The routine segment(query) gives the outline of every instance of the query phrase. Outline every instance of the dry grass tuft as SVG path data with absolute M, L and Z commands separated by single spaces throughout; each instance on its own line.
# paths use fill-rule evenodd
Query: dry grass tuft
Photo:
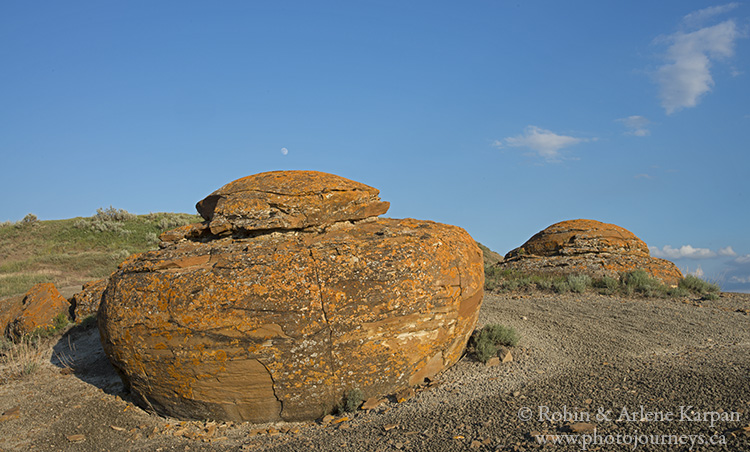
M 11 381 L 21 379 L 36 372 L 49 358 L 52 348 L 52 341 L 46 338 L 37 338 L 25 337 L 16 342 L 10 342 L 4 339 L 0 339 L 0 379 L 0 385 L 5 384 Z

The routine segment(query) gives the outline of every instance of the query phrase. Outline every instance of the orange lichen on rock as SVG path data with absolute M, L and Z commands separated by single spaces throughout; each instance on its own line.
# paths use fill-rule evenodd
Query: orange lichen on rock
M 669 285 L 676 285 L 683 276 L 675 264 L 667 260 L 651 257 L 646 243 L 627 230 L 619 226 L 592 220 L 579 219 L 560 222 L 552 225 L 536 234 L 520 247 L 509 252 L 503 261 L 495 265 L 502 268 L 518 270 L 531 273 L 545 273 L 560 274 L 583 273 L 595 277 L 609 276 L 616 277 L 621 273 L 641 269 Z
M 163 414 L 184 418 L 259 422 L 314 419 L 330 411 L 350 389 L 357 388 L 367 397 L 388 394 L 431 377 L 458 360 L 475 325 L 482 299 L 484 279 L 482 253 L 472 238 L 461 228 L 427 221 L 383 219 L 338 222 L 335 228 L 314 229 L 342 216 L 328 215 L 310 230 L 224 236 L 216 235 L 195 240 L 186 239 L 128 259 L 111 278 L 99 312 L 100 329 L 105 350 L 140 404 Z M 290 172 L 272 178 L 301 191 L 303 182 L 292 183 L 297 175 L 310 186 L 315 198 L 333 191 L 325 185 L 337 177 L 336 191 L 362 185 L 334 176 L 309 172 Z M 282 187 L 267 187 L 273 193 L 288 192 Z M 311 181 L 311 174 L 322 175 Z
M 104 278 L 99 280 L 91 281 L 83 285 L 81 291 L 73 295 L 71 301 L 74 311 L 74 320 L 79 323 L 85 318 L 92 315 L 96 315 L 100 304 L 103 293 L 107 285 L 108 279 Z
M 206 221 L 212 233 L 217 234 L 234 231 L 303 229 L 309 227 L 324 228 L 340 221 L 354 221 L 385 214 L 390 204 L 379 199 L 379 191 L 372 187 L 331 174 L 313 171 L 274 171 L 245 177 L 229 183 L 199 202 L 195 207 Z
M 21 337 L 39 328 L 46 328 L 54 326 L 54 318 L 61 314 L 68 316 L 70 308 L 70 304 L 58 291 L 53 283 L 42 283 L 34 286 L 22 296 L 8 299 L 3 301 L 3 312 L 0 316 L 0 332 L 8 336 Z

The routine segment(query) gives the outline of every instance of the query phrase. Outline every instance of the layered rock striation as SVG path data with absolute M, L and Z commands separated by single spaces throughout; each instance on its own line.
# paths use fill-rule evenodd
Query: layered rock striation
M 565 221 L 554 224 L 534 235 L 524 244 L 506 254 L 504 261 L 496 264 L 502 268 L 511 269 L 532 273 L 546 273 L 560 275 L 579 273 L 587 274 L 593 277 L 619 277 L 620 273 L 641 269 L 669 285 L 676 285 L 683 276 L 675 264 L 667 260 L 651 257 L 646 243 L 622 227 L 593 220 L 578 219 Z
M 483 293 L 484 276 L 481 250 L 462 228 L 426 221 L 375 218 L 389 208 L 374 188 L 325 173 L 288 171 L 254 175 L 228 184 L 197 204 L 206 222 L 164 233 L 163 249 L 129 257 L 111 277 L 98 312 L 104 349 L 140 403 L 159 413 L 184 418 L 259 422 L 314 419 L 328 412 L 352 390 L 359 389 L 366 397 L 389 394 L 433 376 L 458 360 L 475 325 Z

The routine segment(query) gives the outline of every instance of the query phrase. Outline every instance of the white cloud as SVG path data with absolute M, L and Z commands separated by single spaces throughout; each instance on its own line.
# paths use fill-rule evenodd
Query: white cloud
M 704 276 L 704 272 L 700 266 L 698 266 L 697 269 L 691 272 L 690 271 L 686 272 L 689 274 L 700 278 Z
M 708 7 L 691 13 L 684 16 L 682 21 L 685 26 L 690 27 L 698 27 L 705 23 L 708 20 L 714 17 L 725 13 L 737 8 L 740 4 L 736 2 L 718 6 Z
M 750 283 L 750 276 L 733 276 L 730 278 L 730 282 L 732 282 L 744 284 Z
M 282 147 L 280 151 L 282 155 L 287 155 L 289 151 L 288 150 L 287 148 L 283 147 Z
M 633 177 L 636 179 L 653 179 L 653 176 L 649 175 L 651 174 L 643 173 L 639 173 L 641 174 L 637 174 Z
M 523 134 L 513 137 L 508 137 L 503 140 L 499 140 L 495 141 L 494 145 L 501 148 L 505 146 L 527 148 L 548 161 L 554 161 L 559 159 L 560 155 L 559 151 L 564 148 L 569 147 L 582 142 L 590 141 L 590 139 L 559 135 L 551 131 L 543 129 L 529 124 L 524 130 Z
M 701 96 L 710 91 L 714 84 L 710 69 L 713 61 L 733 57 L 735 41 L 742 36 L 734 20 L 729 19 L 716 25 L 706 27 L 690 32 L 679 31 L 663 39 L 671 43 L 665 55 L 666 62 L 657 71 L 656 80 L 660 88 L 661 105 L 666 111 L 668 115 L 685 108 L 696 106 Z M 717 14 L 719 10 L 706 11 L 712 8 L 708 8 L 692 14 L 698 14 L 688 21 L 695 23 L 699 19 L 703 20 Z M 725 12 L 732 8 L 725 8 L 720 12 Z
M 731 246 L 726 246 L 728 247 L 720 248 L 718 251 L 718 255 L 723 256 L 736 256 L 737 254 L 732 248 Z
M 629 131 L 625 134 L 640 137 L 644 137 L 650 135 L 650 131 L 646 127 L 651 123 L 648 119 L 642 116 L 635 115 L 625 118 L 617 119 L 617 121 L 622 123 Z
M 748 254 L 741 256 L 737 257 L 734 261 L 739 264 L 746 264 L 750 263 L 750 254 Z
M 662 249 L 652 246 L 648 247 L 651 253 L 654 257 L 673 259 L 687 258 L 694 259 L 700 259 L 716 257 L 716 253 L 706 248 L 695 248 L 690 245 L 684 245 L 678 248 L 674 248 L 669 245 L 665 245 Z

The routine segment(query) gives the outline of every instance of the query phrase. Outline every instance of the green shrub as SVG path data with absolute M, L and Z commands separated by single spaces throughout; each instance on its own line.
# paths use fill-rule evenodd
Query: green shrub
M 65 313 L 59 313 L 53 320 L 53 325 L 46 327 L 41 327 L 36 329 L 29 334 L 29 337 L 33 340 L 40 338 L 44 338 L 53 336 L 59 333 L 66 328 L 70 321 L 69 316 Z
M 538 289 L 543 290 L 549 291 L 552 290 L 553 286 L 554 280 L 549 278 L 538 278 L 535 283 Z
M 144 238 L 145 239 L 147 243 L 154 244 L 158 244 L 160 241 L 158 235 L 155 233 L 147 233 Z
M 352 412 L 357 410 L 361 406 L 364 401 L 364 397 L 362 391 L 357 388 L 349 390 L 344 398 L 343 411 L 348 412 Z
M 98 208 L 94 217 L 94 220 L 105 222 L 122 222 L 132 220 L 136 218 L 136 214 L 132 214 L 127 211 L 123 209 L 117 209 L 111 206 L 105 209 Z
M 93 314 L 86 317 L 80 322 L 79 327 L 80 328 L 85 330 L 86 329 L 91 328 L 97 325 L 97 316 Z
M 591 285 L 591 279 L 588 275 L 584 274 L 572 274 L 567 276 L 567 283 L 571 291 L 577 293 L 584 293 Z
M 720 290 L 719 286 L 708 282 L 699 278 L 699 277 L 692 275 L 688 275 L 679 281 L 678 287 L 702 296 L 707 299 L 711 300 L 715 300 L 719 298 Z
M 21 221 L 21 224 L 24 225 L 38 223 L 39 220 L 38 220 L 37 216 L 32 213 L 28 213 Z
M 643 269 L 638 269 L 633 271 L 627 272 L 622 275 L 621 279 L 623 290 L 627 295 L 639 294 L 651 297 L 663 297 L 667 295 L 667 288 L 660 280 L 653 278 Z
M 618 279 L 608 276 L 604 276 L 593 283 L 594 287 L 600 288 L 602 293 L 609 295 L 616 293 L 620 287 L 620 282 Z
M 570 286 L 567 281 L 568 280 L 555 280 L 557 281 L 553 281 L 552 286 L 553 291 L 557 293 L 565 293 L 570 291 Z
M 486 362 L 491 358 L 496 355 L 500 346 L 516 346 L 520 338 L 517 332 L 512 328 L 497 324 L 488 324 L 480 330 L 476 331 L 472 336 L 470 343 L 470 348 L 481 362 Z

